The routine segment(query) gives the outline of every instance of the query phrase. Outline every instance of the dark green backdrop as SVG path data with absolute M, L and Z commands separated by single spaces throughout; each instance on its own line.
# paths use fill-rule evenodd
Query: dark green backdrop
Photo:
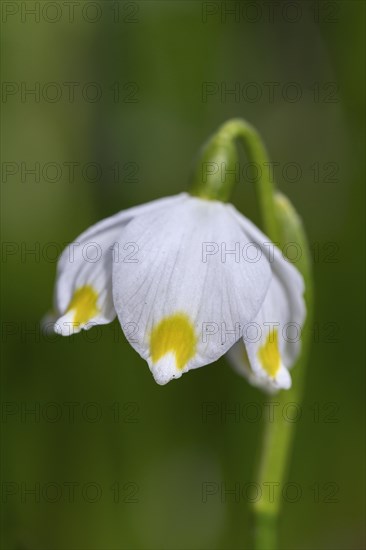
M 38 322 L 51 305 L 57 253 L 92 223 L 121 209 L 186 189 L 196 151 L 211 132 L 230 117 L 242 116 L 258 128 L 274 161 L 277 184 L 292 200 L 303 219 L 313 248 L 316 295 L 314 340 L 288 480 L 295 485 L 285 486 L 280 536 L 282 549 L 363 549 L 364 483 L 364 231 L 364 3 L 359 1 L 307 2 L 233 2 L 222 2 L 170 1 L 104 2 L 2 2 L 2 162 L 2 345 L 2 445 L 2 548 L 11 550 L 212 549 L 250 548 L 249 487 L 253 474 L 266 398 L 236 375 L 223 359 L 164 387 L 156 386 L 146 364 L 124 340 L 117 323 L 67 339 L 42 337 Z M 234 192 L 233 203 L 259 225 L 260 221 L 252 180 L 243 155 L 241 181 Z M 213 493 L 204 498 L 205 486 Z M 236 496 L 224 491 L 236 488 Z

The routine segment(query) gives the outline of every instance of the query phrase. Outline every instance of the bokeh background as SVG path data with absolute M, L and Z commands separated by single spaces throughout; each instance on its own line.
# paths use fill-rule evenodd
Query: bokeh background
M 205 549 L 250 548 L 251 519 L 246 489 L 254 474 L 266 397 L 238 377 L 223 359 L 164 387 L 156 386 L 145 363 L 125 341 L 117 323 L 69 338 L 42 336 L 38 323 L 51 306 L 57 256 L 64 246 L 94 222 L 123 208 L 185 190 L 198 148 L 219 125 L 230 117 L 244 117 L 258 128 L 276 165 L 276 183 L 291 199 L 303 218 L 313 250 L 316 299 L 313 346 L 306 379 L 306 390 L 287 479 L 297 487 L 284 501 L 280 529 L 280 549 L 364 549 L 364 289 L 364 93 L 365 89 L 364 4 L 358 1 L 304 2 L 246 2 L 157 1 L 105 2 L 2 2 L 2 241 L 2 546 L 8 550 Z M 244 214 L 261 224 L 252 181 L 243 173 L 232 200 Z M 210 483 L 213 494 L 203 499 L 203 484 Z M 298 178 L 287 163 L 296 163 L 302 169 Z M 240 486 L 239 499 L 224 492 Z M 204 416 L 208 402 L 212 415 Z

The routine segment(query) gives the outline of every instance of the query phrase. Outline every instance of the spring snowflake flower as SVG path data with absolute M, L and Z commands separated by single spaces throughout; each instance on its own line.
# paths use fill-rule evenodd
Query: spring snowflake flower
M 298 332 L 304 321 L 303 280 L 296 268 L 282 257 L 282 253 L 247 219 L 230 204 L 194 197 L 184 193 L 123 211 L 93 226 L 66 248 L 59 260 L 54 303 L 55 315 L 53 327 L 58 334 L 69 335 L 99 324 L 109 323 L 117 316 L 128 340 L 138 353 L 146 360 L 157 383 L 164 384 L 190 370 L 212 363 L 228 352 L 230 360 L 238 371 L 252 383 L 270 391 L 291 386 L 291 379 L 288 369 L 293 365 L 300 351 Z

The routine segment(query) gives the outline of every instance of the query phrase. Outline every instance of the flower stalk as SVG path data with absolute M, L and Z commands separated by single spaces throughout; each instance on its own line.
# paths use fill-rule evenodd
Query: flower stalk
M 266 417 L 263 429 L 263 434 L 261 454 L 256 480 L 260 487 L 265 487 L 265 483 L 275 483 L 277 488 L 277 496 L 273 499 L 269 492 L 263 491 L 261 500 L 253 504 L 254 524 L 254 549 L 259 550 L 275 550 L 279 548 L 278 541 L 278 520 L 281 508 L 280 496 L 291 455 L 292 443 L 296 428 L 296 422 L 290 421 L 282 415 L 276 415 L 272 422 Z M 292 380 L 292 387 L 287 391 L 282 391 L 274 397 L 269 398 L 276 403 L 277 410 L 283 410 L 290 402 L 300 406 L 302 400 L 306 365 L 310 346 L 310 338 L 311 332 L 309 328 L 312 318 L 313 304 L 313 289 L 310 253 L 304 229 L 301 221 L 294 208 L 285 196 L 276 191 L 275 196 L 275 210 L 279 233 L 279 242 L 283 245 L 290 242 L 296 243 L 303 254 L 296 265 L 305 280 L 305 300 L 307 311 L 307 317 L 302 332 L 302 348 L 300 356 L 293 368 Z
M 269 160 L 265 147 L 256 129 L 245 121 L 240 119 L 232 119 L 221 126 L 217 132 L 204 146 L 200 155 L 200 160 L 194 173 L 190 191 L 192 195 L 219 200 L 228 201 L 236 181 L 236 166 L 238 159 L 236 141 L 240 141 L 243 146 L 249 160 L 255 164 L 262 175 L 258 182 L 257 189 L 257 195 L 263 221 L 263 226 L 268 236 L 276 243 L 279 237 L 279 232 L 274 195 L 274 186 L 268 170 Z M 226 178 L 223 178 L 220 168 L 224 168 Z
M 262 175 L 257 184 L 257 195 L 261 213 L 264 231 L 275 244 L 281 247 L 288 243 L 296 243 L 301 251 L 301 256 L 296 266 L 304 278 L 307 319 L 302 331 L 302 348 L 300 356 L 293 369 L 293 382 L 290 390 L 282 391 L 270 398 L 279 410 L 290 402 L 300 404 L 302 398 L 304 377 L 310 342 L 310 332 L 307 328 L 311 322 L 313 306 L 312 277 L 310 255 L 306 235 L 300 218 L 288 199 L 276 190 L 268 171 L 269 160 L 265 147 L 257 131 L 245 121 L 240 119 L 233 119 L 224 124 L 203 148 L 199 162 L 194 173 L 191 193 L 201 197 L 219 200 L 228 200 L 233 187 L 236 182 L 235 169 L 238 158 L 236 147 L 236 141 L 241 143 L 250 162 L 254 162 Z M 278 550 L 278 522 L 281 508 L 280 495 L 288 466 L 296 424 L 287 420 L 281 415 L 275 415 L 275 418 L 266 418 L 264 422 L 259 464 L 255 480 L 262 489 L 262 497 L 251 506 L 254 518 L 253 545 L 255 550 Z M 268 483 L 277 488 L 277 493 L 263 490 Z M 223 181 L 220 167 L 225 167 L 225 180 Z

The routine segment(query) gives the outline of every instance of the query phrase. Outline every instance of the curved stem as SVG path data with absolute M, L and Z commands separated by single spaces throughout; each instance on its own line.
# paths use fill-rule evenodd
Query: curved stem
M 295 210 L 287 199 L 275 190 L 274 182 L 270 180 L 269 160 L 265 147 L 257 131 L 245 121 L 240 119 L 233 119 L 221 126 L 217 132 L 207 143 L 200 155 L 200 162 L 194 173 L 191 193 L 202 198 L 226 201 L 230 196 L 233 186 L 237 181 L 237 161 L 238 157 L 235 142 L 240 141 L 250 161 L 258 167 L 261 176 L 257 184 L 257 194 L 263 221 L 263 229 L 270 239 L 277 245 L 295 242 L 301 247 L 302 257 L 297 266 L 305 281 L 305 299 L 307 310 L 307 319 L 302 334 L 302 351 L 299 359 L 293 369 L 292 388 L 286 391 L 282 391 L 271 398 L 270 406 L 272 411 L 283 411 L 285 406 L 290 403 L 300 403 L 302 396 L 303 380 L 310 339 L 310 332 L 307 328 L 312 318 L 312 281 L 310 256 L 306 236 L 300 219 Z M 260 500 L 252 506 L 254 521 L 254 550 L 278 550 L 278 521 L 281 502 L 282 486 L 291 451 L 291 446 L 296 424 L 285 419 L 283 414 L 275 414 L 274 417 L 266 417 L 263 429 L 263 438 L 258 470 L 256 480 L 262 491 Z M 223 167 L 225 174 L 223 178 Z
M 257 183 L 257 194 L 263 221 L 264 230 L 273 241 L 277 242 L 279 237 L 278 226 L 276 218 L 274 196 L 274 184 L 270 179 L 269 159 L 266 149 L 256 129 L 245 121 L 241 119 L 232 119 L 222 125 L 204 147 L 200 154 L 200 161 L 194 173 L 191 189 L 192 194 L 205 198 L 221 200 L 228 200 L 237 179 L 235 175 L 238 156 L 234 141 L 239 140 L 243 147 L 249 160 L 256 165 L 261 176 Z M 223 177 L 223 170 L 226 175 Z
M 239 139 L 250 162 L 254 163 L 261 175 L 257 183 L 256 189 L 262 217 L 264 230 L 273 242 L 277 242 L 279 237 L 278 225 L 276 217 L 274 196 L 275 188 L 274 182 L 271 180 L 269 167 L 270 161 L 264 144 L 255 128 L 245 121 L 241 119 L 232 119 L 226 123 L 219 129 L 218 134 L 230 140 Z
M 276 414 L 274 419 L 266 417 L 263 429 L 263 437 L 261 455 L 256 481 L 262 489 L 262 498 L 253 505 L 253 510 L 255 526 L 254 533 L 254 549 L 259 550 L 276 550 L 278 546 L 277 536 L 278 532 L 278 522 L 281 506 L 283 482 L 290 457 L 293 439 L 296 428 L 296 423 L 292 418 L 288 419 L 282 413 L 291 403 L 298 407 L 302 400 L 304 382 L 305 368 L 307 363 L 311 332 L 309 328 L 312 321 L 313 299 L 312 275 L 310 254 L 305 233 L 300 219 L 287 198 L 277 192 L 274 196 L 276 215 L 278 226 L 280 243 L 296 242 L 303 253 L 297 267 L 303 276 L 305 284 L 305 299 L 307 310 L 307 318 L 302 333 L 302 352 L 292 371 L 292 387 L 288 391 L 283 391 L 271 398 L 272 410 L 282 411 Z M 273 493 L 269 490 L 271 484 L 273 488 Z

